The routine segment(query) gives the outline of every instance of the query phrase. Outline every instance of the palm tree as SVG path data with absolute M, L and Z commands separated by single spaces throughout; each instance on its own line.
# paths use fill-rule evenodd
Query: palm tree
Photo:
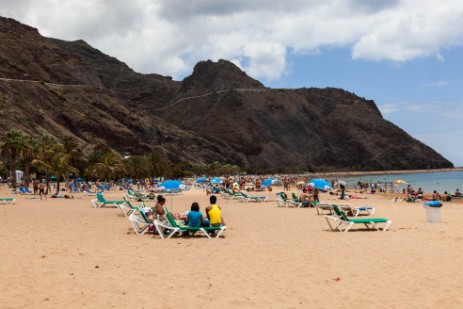
M 107 180 L 121 173 L 125 173 L 125 167 L 122 161 L 122 157 L 109 149 L 94 149 L 94 151 L 90 154 L 89 159 L 89 165 L 86 170 L 86 174 L 90 177 L 94 177 L 102 179 Z
M 61 177 L 66 180 L 68 175 L 70 172 L 78 174 L 79 170 L 70 164 L 72 158 L 72 154 L 66 153 L 65 147 L 61 144 L 58 143 L 54 145 L 53 144 L 52 149 L 54 152 L 51 162 L 51 170 L 58 176 L 57 187 L 56 195 L 58 195 L 60 190 L 60 181 L 59 181 Z
M 37 158 L 32 161 L 32 165 L 36 167 L 40 170 L 44 172 L 46 177 L 46 190 L 45 194 L 48 194 L 49 188 L 49 181 L 50 173 L 53 172 L 54 163 L 56 152 L 56 141 L 54 137 L 48 134 L 44 134 L 41 138 L 37 154 Z
M 131 156 L 130 158 L 126 160 L 126 165 L 125 163 L 127 173 L 132 177 L 139 179 L 144 178 L 150 176 L 151 169 L 150 166 L 148 159 L 146 156 Z
M 1 148 L 3 151 L 9 162 L 10 169 L 11 185 L 14 186 L 16 182 L 16 177 L 15 173 L 17 164 L 22 155 L 23 152 L 26 147 L 25 136 L 22 132 L 13 129 L 5 133 L 2 139 Z
M 32 161 L 35 157 L 35 155 L 38 150 L 38 144 L 35 138 L 34 138 L 30 135 L 26 135 L 25 138 L 25 147 L 22 153 L 22 158 L 24 169 L 24 179 L 28 185 L 30 181 L 30 169 Z
M 82 167 L 82 166 L 86 161 L 86 159 L 83 153 L 82 148 L 78 141 L 75 137 L 71 136 L 66 136 L 63 138 L 63 142 L 62 144 L 64 149 L 64 153 L 69 157 L 67 163 L 71 166 L 77 169 L 78 167 Z M 77 175 L 79 174 L 79 171 L 75 172 L 75 170 L 73 171 L 69 170 L 68 172 L 71 172 Z M 62 176 L 66 179 L 69 175 Z
M 160 177 L 171 177 L 172 175 L 172 170 L 170 161 L 164 156 L 158 153 L 153 152 L 147 155 L 147 159 L 154 175 Z

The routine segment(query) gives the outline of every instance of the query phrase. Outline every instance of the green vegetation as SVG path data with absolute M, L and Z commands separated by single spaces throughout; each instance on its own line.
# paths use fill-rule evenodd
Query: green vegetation
M 226 163 L 214 162 L 207 165 L 193 165 L 188 162 L 172 162 L 161 153 L 153 152 L 142 155 L 136 155 L 125 158 L 119 153 L 105 146 L 97 145 L 88 153 L 84 154 L 82 148 L 77 139 L 71 136 L 65 136 L 61 142 L 49 134 L 44 134 L 38 139 L 17 130 L 9 130 L 0 139 L 0 153 L 3 160 L 0 164 L 0 175 L 11 177 L 11 185 L 15 185 L 15 170 L 24 170 L 24 181 L 29 182 L 31 173 L 35 173 L 37 177 L 41 176 L 47 179 L 47 189 L 50 176 L 57 176 L 62 180 L 71 177 L 82 177 L 88 179 L 99 179 L 104 180 L 126 178 L 140 179 L 144 178 L 161 177 L 173 179 L 198 175 L 218 176 L 225 175 L 264 174 L 314 172 L 314 167 L 310 165 L 297 167 L 266 168 L 258 166 L 252 166 L 245 170 L 238 166 Z
M 139 156 L 131 156 L 125 159 L 122 155 L 105 146 L 98 145 L 94 147 L 90 153 L 84 154 L 81 146 L 75 137 L 67 136 L 60 141 L 48 134 L 44 134 L 38 139 L 17 130 L 9 130 L 0 139 L 0 153 L 3 160 L 0 165 L 0 175 L 11 177 L 11 185 L 15 185 L 15 171 L 19 169 L 24 170 L 24 181 L 29 182 L 31 173 L 44 177 L 47 181 L 47 189 L 49 180 L 52 175 L 58 176 L 61 180 L 71 177 L 83 177 L 89 179 L 98 179 L 105 180 L 123 178 L 147 178 L 155 177 L 176 178 L 192 176 L 196 174 L 215 176 L 227 174 L 232 175 L 240 174 L 241 170 L 239 166 L 216 162 L 202 166 L 193 165 L 187 162 L 172 163 L 164 154 L 152 152 Z

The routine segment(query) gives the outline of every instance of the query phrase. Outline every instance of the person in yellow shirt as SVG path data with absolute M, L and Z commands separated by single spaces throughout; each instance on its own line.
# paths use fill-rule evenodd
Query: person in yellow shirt
M 223 218 L 221 214 L 222 213 L 221 209 L 217 204 L 217 198 L 215 195 L 211 195 L 210 198 L 210 204 L 212 204 L 205 209 L 205 210 L 211 226 L 218 226 L 225 225 L 224 219 Z

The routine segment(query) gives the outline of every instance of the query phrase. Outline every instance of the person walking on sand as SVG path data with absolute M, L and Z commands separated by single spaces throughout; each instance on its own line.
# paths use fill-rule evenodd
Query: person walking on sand
M 40 200 L 43 200 L 44 197 L 46 201 L 47 200 L 47 196 L 45 194 L 45 184 L 42 182 L 41 181 L 38 185 L 39 194 Z

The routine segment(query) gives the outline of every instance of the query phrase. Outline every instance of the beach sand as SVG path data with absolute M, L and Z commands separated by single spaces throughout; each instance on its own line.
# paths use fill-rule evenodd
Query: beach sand
M 349 201 L 356 206 L 369 205 L 377 207 L 374 217 L 385 217 L 393 221 L 388 232 L 379 232 L 362 230 L 345 233 L 331 232 L 323 216 L 317 215 L 315 209 L 278 208 L 275 201 L 275 194 L 280 188 L 274 188 L 274 192 L 265 192 L 272 200 L 265 203 L 241 203 L 219 197 L 219 203 L 228 226 L 224 238 L 208 240 L 203 236 L 164 240 L 152 235 L 136 236 L 130 223 L 117 208 L 93 208 L 90 200 L 95 197 L 76 194 L 73 200 L 63 199 L 33 200 L 34 196 L 18 195 L 15 205 L 0 205 L 0 237 L 1 241 L 0 286 L 1 293 L 0 308 L 278 308 L 463 308 L 461 269 L 463 258 L 463 203 L 444 203 L 442 210 L 443 224 L 427 224 L 424 207 L 419 203 L 391 202 L 394 196 L 368 195 L 366 199 Z M 187 211 L 193 201 L 199 202 L 202 212 L 208 204 L 208 198 L 202 189 L 192 189 L 181 196 L 167 197 L 166 206 L 174 212 Z M 108 199 L 122 198 L 122 190 L 104 193 Z M 0 197 L 12 197 L 7 188 L 1 187 Z M 321 200 L 336 203 L 328 194 L 321 194 Z

